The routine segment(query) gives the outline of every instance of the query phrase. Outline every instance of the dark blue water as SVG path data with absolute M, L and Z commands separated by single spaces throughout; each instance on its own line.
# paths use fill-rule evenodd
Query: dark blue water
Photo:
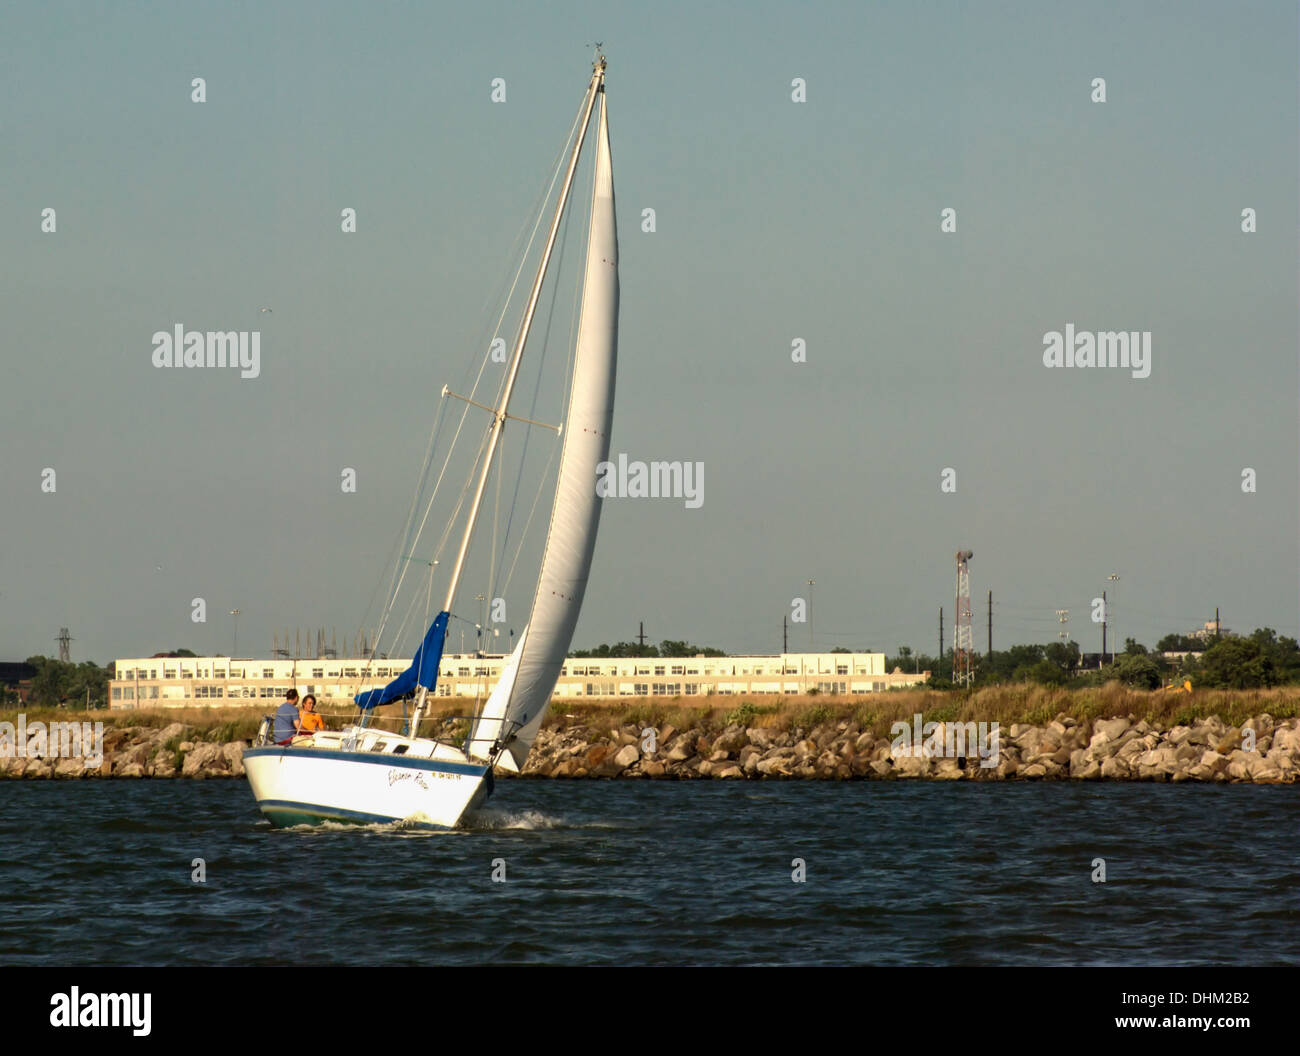
M 0 782 L 0 965 L 208 964 L 1259 964 L 1300 963 L 1300 808 L 1295 787 L 922 783 L 501 781 L 489 808 L 465 832 L 421 833 L 382 828 L 272 829 L 262 822 L 244 781 Z M 195 857 L 206 859 L 206 884 L 190 880 Z M 1106 859 L 1106 883 L 1093 883 L 1094 858 Z M 505 883 L 492 882 L 494 859 L 504 859 Z M 791 881 L 796 857 L 805 862 L 806 882 Z

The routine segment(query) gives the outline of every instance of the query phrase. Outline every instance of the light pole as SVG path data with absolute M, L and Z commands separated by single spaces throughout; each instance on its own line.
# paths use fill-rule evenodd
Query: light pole
M 231 655 L 232 659 L 237 655 L 237 628 L 238 616 L 242 610 L 237 609 L 229 610 L 229 614 L 234 618 L 233 622 L 234 626 L 233 634 L 232 651 Z
M 1115 661 L 1115 652 L 1114 648 L 1115 634 L 1115 628 L 1111 619 L 1110 604 L 1108 600 L 1106 608 L 1106 618 L 1108 630 L 1111 638 L 1111 643 L 1112 665 Z M 1116 586 L 1121 577 L 1117 574 L 1110 574 L 1107 578 L 1112 585 L 1110 592 L 1113 598 L 1117 588 Z
M 476 655 L 481 658 L 483 654 L 482 630 L 485 617 L 484 610 L 485 595 L 481 593 L 474 596 L 480 603 L 480 620 L 476 625 Z
M 815 643 L 813 627 L 813 588 L 815 584 L 814 578 L 807 581 L 810 588 L 809 594 L 808 611 L 808 615 L 810 630 L 810 652 L 815 654 Z

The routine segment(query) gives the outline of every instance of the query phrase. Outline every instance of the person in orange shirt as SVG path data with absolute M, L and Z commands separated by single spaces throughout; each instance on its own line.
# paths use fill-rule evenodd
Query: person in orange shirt
M 324 730 L 324 722 L 322 716 L 315 711 L 316 699 L 313 694 L 307 694 L 303 699 L 303 708 L 300 718 L 300 728 L 305 735 Z

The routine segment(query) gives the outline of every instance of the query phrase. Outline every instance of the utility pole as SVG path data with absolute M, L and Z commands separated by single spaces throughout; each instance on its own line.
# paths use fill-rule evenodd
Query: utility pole
M 944 631 L 943 608 L 941 607 L 939 611 L 939 644 L 938 661 L 940 667 L 944 651 L 943 645 L 944 641 Z
M 810 652 L 815 653 L 815 642 L 813 628 L 813 588 L 815 584 L 814 578 L 807 581 L 810 588 L 808 603 L 808 618 L 810 633 Z
M 1102 595 L 1103 605 L 1102 611 L 1103 617 L 1101 628 L 1102 633 L 1101 654 L 1101 661 L 1104 665 L 1104 661 L 1107 645 L 1107 623 L 1109 615 L 1107 609 L 1106 591 L 1104 590 Z
M 1117 587 L 1120 577 L 1118 574 L 1110 574 L 1106 579 L 1117 586 L 1112 587 L 1112 591 L 1117 591 Z M 1114 649 L 1113 636 L 1112 637 L 1111 649 L 1112 653 L 1112 665 L 1115 661 L 1115 653 Z M 1106 609 L 1107 621 L 1109 621 L 1109 608 Z
M 991 659 L 993 651 L 992 638 L 993 617 L 992 600 L 992 593 L 990 589 L 988 593 L 988 641 L 987 656 Z
M 788 653 L 788 627 L 787 618 L 783 613 L 783 655 Z
M 1219 609 L 1216 605 L 1215 628 L 1215 635 L 1216 641 L 1220 639 L 1220 622 Z
M 644 625 L 643 621 L 639 621 L 639 627 L 638 640 L 641 647 L 644 648 L 646 636 L 644 630 Z

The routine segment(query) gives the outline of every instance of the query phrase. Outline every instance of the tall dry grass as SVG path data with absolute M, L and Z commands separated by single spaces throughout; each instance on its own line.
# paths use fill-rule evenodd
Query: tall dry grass
M 548 727 L 582 727 L 595 731 L 624 726 L 720 729 L 732 722 L 784 731 L 848 720 L 883 737 L 897 720 L 910 723 L 918 713 L 927 721 L 996 721 L 1006 728 L 1017 723 L 1042 725 L 1062 714 L 1082 721 L 1129 715 L 1163 728 L 1215 715 L 1232 726 L 1265 712 L 1277 719 L 1300 716 L 1300 686 L 1253 690 L 1138 691 L 1113 683 L 1081 690 L 1025 684 L 994 686 L 963 694 L 920 689 L 857 696 L 801 695 L 782 696 L 748 695 L 696 697 L 610 698 L 553 701 L 547 720 Z M 106 729 L 131 726 L 162 727 L 178 722 L 195 730 L 196 739 L 238 740 L 252 738 L 263 715 L 273 713 L 279 702 L 263 702 L 249 706 L 200 708 L 80 711 L 51 708 L 12 708 L 0 710 L 0 721 L 15 722 L 20 711 L 29 721 L 104 721 Z M 431 719 L 440 720 L 473 713 L 473 701 L 439 698 L 429 706 Z M 338 706 L 321 708 L 327 727 L 336 729 L 352 721 L 356 709 Z M 379 709 L 373 720 L 382 729 L 399 729 L 403 723 L 402 708 L 398 705 Z

